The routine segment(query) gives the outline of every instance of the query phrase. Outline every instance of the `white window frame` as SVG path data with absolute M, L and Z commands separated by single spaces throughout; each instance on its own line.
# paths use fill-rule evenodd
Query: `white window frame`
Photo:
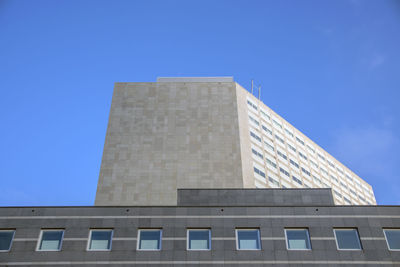
M 236 246 L 236 250 L 253 251 L 263 250 L 262 249 L 261 236 L 260 229 L 258 228 L 236 228 L 235 231 Z M 254 231 L 256 230 L 257 232 L 257 236 L 259 244 L 259 248 L 257 249 L 240 249 L 239 246 L 238 231 Z
M 11 250 L 14 239 L 15 233 L 16 232 L 15 229 L 1 229 L 0 232 L 13 232 L 10 244 L 8 250 L 0 250 L 0 254 L 2 252 L 9 252 Z
M 285 237 L 286 249 L 289 250 L 305 251 L 309 251 L 312 250 L 312 245 L 310 236 L 308 228 L 285 228 L 284 231 Z M 290 230 L 306 230 L 307 236 L 310 246 L 310 248 L 302 249 L 297 249 L 289 248 L 288 242 L 287 231 Z
M 137 241 L 136 250 L 139 251 L 161 251 L 162 249 L 162 235 L 163 231 L 162 228 L 141 228 L 139 229 L 138 230 L 137 237 Z M 139 246 L 141 238 L 141 232 L 143 231 L 158 231 L 160 232 L 159 239 L 160 244 L 159 249 L 140 249 Z
M 209 228 L 187 228 L 186 246 L 186 250 L 191 251 L 210 251 L 211 249 L 211 229 Z M 190 249 L 189 246 L 189 232 L 191 231 L 208 231 L 209 235 L 208 239 L 209 241 L 209 248 L 207 249 Z
M 358 251 L 363 250 L 363 248 L 359 234 L 357 228 L 333 228 L 333 229 L 337 250 L 354 251 Z M 356 230 L 357 238 L 358 236 L 358 241 L 360 248 L 358 249 L 343 249 L 339 248 L 336 234 L 336 230 L 347 231 Z
M 35 251 L 40 252 L 54 252 L 61 251 L 62 249 L 63 241 L 64 237 L 65 229 L 61 228 L 62 229 L 56 229 L 52 228 L 54 229 L 41 229 L 41 231 L 40 231 Z M 40 245 L 43 237 L 43 232 L 62 232 L 59 249 L 55 250 L 47 249 L 40 249 Z
M 86 250 L 89 251 L 111 251 L 112 247 L 112 243 L 113 237 L 114 229 L 102 229 L 92 228 L 94 229 L 90 229 L 89 234 Z M 92 232 L 94 231 L 104 232 L 108 231 L 107 232 L 111 231 L 110 242 L 110 248 L 108 249 L 90 249 L 90 245 L 92 238 Z
M 387 239 L 386 230 L 397 231 L 399 231 L 400 233 L 400 228 L 384 228 L 382 229 L 384 234 L 386 243 L 388 248 L 388 250 L 393 251 L 400 251 L 400 249 L 391 249 L 389 245 L 389 243 Z

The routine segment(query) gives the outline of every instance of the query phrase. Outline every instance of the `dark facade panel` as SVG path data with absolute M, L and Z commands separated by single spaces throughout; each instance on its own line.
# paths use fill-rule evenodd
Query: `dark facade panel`
M 307 189 L 304 188 L 300 189 L 178 189 L 178 206 L 251 206 L 291 206 L 320 205 L 325 206 L 330 205 L 334 205 L 332 194 L 332 190 L 329 188 L 317 189 Z

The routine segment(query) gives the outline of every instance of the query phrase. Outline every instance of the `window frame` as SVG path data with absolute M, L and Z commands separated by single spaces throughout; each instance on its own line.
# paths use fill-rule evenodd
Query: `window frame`
M 45 229 L 41 229 L 37 242 L 36 248 L 35 251 L 38 252 L 54 252 L 61 251 L 62 249 L 63 241 L 64 239 L 65 229 L 61 228 L 60 229 L 54 228 L 48 228 L 50 229 L 43 228 Z M 43 232 L 62 232 L 59 249 L 55 250 L 51 249 L 40 249 L 40 247 L 43 237 Z
M 400 228 L 382 228 L 384 235 L 387 246 L 389 251 L 400 251 L 400 247 L 399 249 L 392 249 L 390 248 L 386 233 L 386 230 L 397 231 L 399 231 L 400 233 Z
M 87 244 L 86 251 L 94 251 L 92 252 L 101 251 L 111 251 L 112 249 L 112 244 L 114 229 L 110 228 L 91 228 L 89 231 L 89 235 Z M 110 241 L 110 245 L 109 249 L 92 249 L 90 248 L 90 244 L 92 240 L 92 232 L 94 231 L 103 232 L 107 232 L 111 231 Z
M 300 251 L 311 251 L 312 249 L 311 237 L 310 236 L 309 229 L 305 227 L 304 228 L 298 227 L 300 228 L 284 228 L 285 240 L 286 248 L 289 252 L 289 250 Z M 306 230 L 306 234 L 307 234 L 308 241 L 310 248 L 301 249 L 293 248 L 289 248 L 289 245 L 287 233 L 288 230 Z
M 235 228 L 235 232 L 236 246 L 236 250 L 239 251 L 255 251 L 262 250 L 261 235 L 260 228 Z M 239 244 L 238 231 L 255 231 L 255 230 L 257 231 L 257 235 L 259 246 L 259 248 L 257 249 L 243 249 L 239 248 Z
M 186 250 L 189 251 L 210 251 L 212 247 L 211 229 L 209 228 L 187 228 L 186 245 Z M 190 249 L 189 246 L 189 232 L 192 231 L 208 231 L 209 248 L 207 249 Z
M 8 250 L 0 250 L 0 253 L 7 252 L 9 252 L 11 250 L 15 235 L 16 230 L 14 229 L 0 229 L 0 232 L 13 232 L 10 243 Z
M 363 246 L 362 245 L 360 236 L 357 228 L 333 228 L 333 229 L 337 250 L 354 251 L 358 251 L 363 250 Z M 358 238 L 358 242 L 360 247 L 359 249 L 347 249 L 339 248 L 338 242 L 336 234 L 336 230 L 347 231 L 355 230 L 356 234 Z
M 136 250 L 139 251 L 161 251 L 162 249 L 162 239 L 163 229 L 161 228 L 139 228 L 137 234 L 137 241 Z M 140 245 L 141 236 L 141 232 L 143 231 L 158 231 L 160 232 L 159 239 L 159 249 L 141 249 L 139 245 Z

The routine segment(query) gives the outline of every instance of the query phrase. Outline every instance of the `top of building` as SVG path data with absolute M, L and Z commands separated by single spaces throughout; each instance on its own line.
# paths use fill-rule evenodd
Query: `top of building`
M 169 82 L 176 83 L 183 82 L 181 83 L 190 82 L 192 83 L 195 82 L 234 82 L 234 81 L 233 77 L 157 77 L 157 82 Z

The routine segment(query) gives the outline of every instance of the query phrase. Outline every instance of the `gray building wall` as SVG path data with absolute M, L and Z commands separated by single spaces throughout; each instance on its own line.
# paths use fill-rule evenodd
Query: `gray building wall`
M 242 188 L 243 184 L 236 94 L 236 83 L 232 82 L 203 82 L 177 82 L 162 79 L 156 83 L 116 83 L 115 85 L 96 196 L 95 205 L 176 205 L 177 198 L 176 193 L 177 188 Z
M 117 266 L 173 266 L 177 265 L 230 266 L 376 266 L 400 266 L 400 252 L 388 250 L 382 228 L 400 228 L 400 206 L 341 206 L 325 205 L 317 199 L 315 205 L 306 205 L 300 202 L 295 206 L 262 205 L 265 194 L 272 191 L 255 190 L 245 191 L 239 195 L 251 194 L 256 199 L 253 206 L 224 206 L 225 200 L 210 203 L 205 197 L 202 206 L 163 206 L 141 207 L 137 206 L 115 207 L 20 207 L 0 208 L 0 229 L 16 229 L 15 238 L 10 252 L 0 252 L 0 265 L 51 266 L 67 265 L 86 266 L 94 265 Z M 57 252 L 35 252 L 40 230 L 44 228 L 64 228 L 65 232 L 62 250 Z M 363 249 L 355 251 L 337 250 L 333 231 L 333 227 L 356 227 L 359 233 Z M 286 249 L 284 230 L 287 227 L 307 227 L 310 233 L 312 249 L 308 251 L 295 251 Z M 136 251 L 137 233 L 139 228 L 163 228 L 162 251 Z M 212 249 L 208 251 L 186 251 L 186 232 L 187 228 L 210 228 L 212 235 Z M 89 230 L 95 228 L 112 228 L 114 232 L 111 251 L 96 252 L 86 251 Z M 262 244 L 261 250 L 253 251 L 240 251 L 236 249 L 235 228 L 260 228 Z M 214 190 L 197 192 L 201 195 L 211 194 Z M 279 203 L 278 196 L 271 203 Z M 299 191 L 292 190 L 293 195 L 297 195 Z M 305 191 L 305 196 L 311 192 Z

